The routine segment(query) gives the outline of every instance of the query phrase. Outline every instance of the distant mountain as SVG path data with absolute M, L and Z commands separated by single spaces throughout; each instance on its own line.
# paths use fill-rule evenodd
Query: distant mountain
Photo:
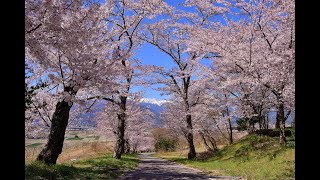
M 170 101 L 164 100 L 158 100 L 154 98 L 143 98 L 142 97 L 141 102 L 148 103 L 160 106 Z
M 96 113 L 102 111 L 104 107 L 105 103 L 104 101 L 97 101 L 93 106 L 89 112 L 81 114 L 79 117 L 79 119 L 76 124 L 71 125 L 71 126 L 90 127 L 96 127 L 96 121 L 94 121 L 95 115 L 96 117 Z M 77 107 L 73 106 L 71 110 L 75 109 Z
M 163 110 L 164 110 L 164 106 L 167 101 L 166 100 L 162 100 L 150 99 L 145 98 L 141 100 L 140 105 L 140 106 L 148 109 L 155 114 L 155 118 L 152 123 L 157 127 L 162 125 L 160 118 L 160 115 Z M 95 127 L 96 126 L 96 122 L 93 120 L 95 116 L 96 113 L 102 111 L 106 102 L 104 101 L 97 101 L 95 105 L 93 106 L 91 111 L 87 113 L 82 114 L 79 118 L 78 123 L 77 122 L 76 126 L 84 127 L 83 126 Z M 71 108 L 74 109 L 75 109 L 75 107 Z
M 146 102 L 142 102 L 140 103 L 141 107 L 149 108 L 148 109 L 155 114 L 155 119 L 153 120 L 153 124 L 158 127 L 163 125 L 161 121 L 160 116 L 161 112 L 165 111 L 164 110 L 164 104 L 159 105 L 158 103 L 150 103 Z
M 153 123 L 156 127 L 160 127 L 163 126 L 163 123 L 161 122 L 160 115 L 164 110 L 164 108 L 165 104 L 169 102 L 168 100 L 158 100 L 154 98 L 142 98 L 140 103 L 142 107 L 146 107 L 147 108 L 152 112 L 155 114 L 155 118 L 153 122 Z

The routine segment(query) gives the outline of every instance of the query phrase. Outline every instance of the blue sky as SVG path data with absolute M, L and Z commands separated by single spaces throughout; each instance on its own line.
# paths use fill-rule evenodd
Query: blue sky
M 162 52 L 156 47 L 150 44 L 146 43 L 139 49 L 139 50 L 135 56 L 135 58 L 137 58 L 141 60 L 142 64 L 149 65 L 163 66 L 167 68 L 170 68 L 175 66 L 171 58 L 166 54 Z M 167 96 L 161 96 L 159 91 L 154 90 L 153 88 L 164 86 L 159 84 L 160 85 L 152 85 L 154 86 L 148 88 L 138 87 L 134 87 L 132 88 L 132 92 L 138 91 L 140 90 L 144 90 L 145 94 L 144 95 L 145 98 L 154 98 L 159 100 L 163 100 L 169 97 Z

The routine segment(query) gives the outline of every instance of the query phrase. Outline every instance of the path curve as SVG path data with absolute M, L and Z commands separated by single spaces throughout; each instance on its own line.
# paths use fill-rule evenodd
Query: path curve
M 138 166 L 135 170 L 129 171 L 124 176 L 119 178 L 119 180 L 169 180 L 173 179 L 186 180 L 212 180 L 216 179 L 231 180 L 235 180 L 235 179 L 239 180 L 240 178 L 235 177 L 217 176 L 209 176 L 205 175 L 202 171 L 188 167 L 172 162 L 162 159 L 150 156 L 154 153 L 140 153 L 139 156 L 140 162 Z

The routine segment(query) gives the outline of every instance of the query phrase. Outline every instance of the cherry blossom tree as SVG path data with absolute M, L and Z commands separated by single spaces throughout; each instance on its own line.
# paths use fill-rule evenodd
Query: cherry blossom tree
M 113 30 L 109 23 L 105 21 L 110 14 L 113 6 L 112 3 L 107 2 L 103 4 L 82 4 L 82 1 L 47 0 L 43 1 L 30 0 L 26 1 L 25 22 L 25 30 L 26 38 L 25 42 L 26 50 L 26 60 L 34 70 L 35 78 L 46 78 L 51 90 L 50 91 L 55 93 L 57 100 L 53 114 L 51 118 L 51 128 L 48 141 L 44 148 L 40 153 L 37 160 L 42 161 L 48 164 L 55 164 L 58 157 L 62 150 L 64 138 L 65 130 L 68 123 L 70 109 L 76 100 L 76 95 L 78 91 L 84 88 L 92 86 L 101 86 L 101 83 L 107 84 L 109 80 L 101 79 L 101 77 L 107 77 L 115 71 L 112 68 L 113 61 L 117 61 L 117 59 L 110 59 L 110 51 L 114 44 L 111 44 L 110 37 L 119 32 Z
M 139 98 L 129 98 L 126 104 L 126 118 L 124 122 L 124 135 L 123 139 L 124 143 L 120 150 L 120 156 L 124 153 L 132 152 L 136 152 L 140 150 L 152 149 L 153 145 L 153 140 L 151 135 L 152 119 L 154 116 L 152 112 L 147 109 L 140 106 Z M 96 119 L 98 127 L 97 132 L 103 135 L 105 135 L 110 139 L 115 141 L 115 149 L 114 154 L 118 153 L 118 126 L 119 114 L 122 113 L 122 109 L 116 103 L 106 102 L 105 107 L 103 111 L 97 113 Z
M 215 58 L 216 68 L 214 72 L 215 76 L 221 76 L 225 79 L 223 87 L 226 89 L 237 89 L 232 93 L 239 93 L 243 86 L 249 94 L 243 93 L 242 100 L 247 99 L 252 92 L 261 90 L 262 86 L 272 93 L 275 98 L 268 98 L 274 100 L 273 103 L 277 111 L 277 121 L 276 125 L 280 128 L 280 143 L 284 144 L 286 140 L 284 132 L 285 126 L 285 120 L 293 109 L 294 99 L 294 73 L 295 69 L 294 56 L 295 39 L 294 18 L 294 1 L 265 1 L 254 0 L 250 1 L 233 1 L 233 7 L 239 10 L 234 14 L 239 18 L 236 20 L 226 18 L 226 23 L 212 23 L 211 28 L 199 27 L 194 28 L 192 38 L 189 42 L 190 49 L 196 51 L 215 52 L 221 56 L 221 58 Z M 255 111 L 247 112 L 253 116 L 259 114 L 262 108 L 256 109 L 260 105 L 255 105 Z M 249 108 L 241 108 L 244 110 Z M 285 116 L 285 109 L 287 113 Z
M 117 83 L 112 88 L 108 87 L 104 89 L 99 89 L 99 98 L 110 102 L 120 109 L 117 110 L 117 118 L 118 116 L 116 131 L 117 137 L 114 155 L 115 158 L 120 159 L 125 147 L 126 142 L 128 142 L 125 138 L 126 130 L 125 126 L 127 117 L 127 103 L 128 99 L 131 95 L 131 88 L 137 83 L 133 82 L 133 76 L 141 76 L 143 73 L 141 66 L 136 59 L 132 58 L 134 53 L 141 44 L 141 40 L 137 38 L 137 32 L 142 31 L 141 26 L 142 20 L 146 18 L 153 18 L 167 10 L 167 6 L 163 1 L 156 0 L 149 2 L 143 0 L 139 1 L 123 0 L 118 1 L 113 1 L 115 7 L 111 17 L 108 21 L 112 22 L 115 26 L 114 28 L 120 32 L 119 34 L 112 37 L 112 41 L 118 44 L 114 47 L 112 56 L 117 59 L 122 58 L 121 60 L 114 64 L 118 67 L 118 74 L 113 77 L 112 81 Z
M 190 31 L 195 27 L 204 26 L 204 24 L 211 17 L 227 12 L 229 4 L 227 1 L 201 1 L 189 0 L 182 4 L 186 8 L 196 8 L 196 12 L 189 12 L 179 9 L 173 9 L 172 13 L 168 14 L 169 18 L 158 21 L 145 27 L 149 31 L 145 33 L 141 33 L 141 39 L 153 45 L 170 57 L 177 67 L 168 70 L 164 68 L 159 67 L 157 71 L 164 78 L 157 81 L 159 83 L 166 84 L 165 88 L 159 89 L 179 99 L 177 102 L 180 102 L 182 107 L 184 108 L 183 112 L 180 116 L 184 116 L 184 122 L 186 125 L 187 130 L 182 130 L 187 133 L 185 137 L 186 137 L 189 147 L 188 159 L 193 159 L 196 155 L 196 153 L 193 141 L 193 124 L 191 112 L 191 107 L 197 105 L 197 102 L 191 102 L 190 86 L 193 86 L 194 76 L 199 62 L 198 61 L 213 54 L 199 51 L 193 51 L 188 45 L 191 34 Z M 215 3 L 219 4 L 219 8 Z
M 189 149 L 188 158 L 191 159 L 195 157 L 196 153 L 193 141 L 192 123 L 191 114 L 188 114 L 191 105 L 189 102 L 189 95 L 188 91 L 191 84 L 191 77 L 194 65 L 188 62 L 193 60 L 198 56 L 195 54 L 187 54 L 187 58 L 182 57 L 183 52 L 186 48 L 179 38 L 183 35 L 183 32 L 179 31 L 173 26 L 168 26 L 168 22 L 162 21 L 161 22 L 153 24 L 148 27 L 151 37 L 144 37 L 143 39 L 149 43 L 152 44 L 158 48 L 163 52 L 169 55 L 176 64 L 176 67 L 168 71 L 163 68 L 159 68 L 158 73 L 166 78 L 157 81 L 167 86 L 161 90 L 169 92 L 176 95 L 181 99 L 182 99 L 181 104 L 184 108 L 184 118 L 187 125 L 188 131 L 186 137 L 189 145 Z

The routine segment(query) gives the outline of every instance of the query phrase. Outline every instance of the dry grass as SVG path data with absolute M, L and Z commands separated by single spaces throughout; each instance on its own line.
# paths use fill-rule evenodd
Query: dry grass
M 81 159 L 86 159 L 95 157 L 108 153 L 112 153 L 113 149 L 113 148 L 110 143 L 102 142 L 89 142 L 87 143 L 83 143 L 80 145 L 66 150 L 62 152 L 57 161 L 59 163 L 71 161 Z
M 63 148 L 63 150 L 57 161 L 57 163 L 67 162 L 76 160 L 80 159 L 84 159 L 91 158 L 99 156 L 103 154 L 110 153 L 114 150 L 111 144 L 106 142 L 83 142 L 81 143 L 73 144 Z M 25 159 L 26 163 L 29 163 L 35 160 L 42 148 L 42 145 L 41 147 L 29 148 L 25 147 Z
M 97 157 L 103 154 L 110 153 L 113 151 L 113 143 L 108 141 L 103 137 L 99 137 L 98 135 L 86 132 L 70 132 L 65 134 L 65 139 L 62 153 L 60 155 L 57 161 L 57 163 L 69 162 L 80 159 L 84 159 Z M 26 139 L 25 148 L 25 163 L 28 164 L 34 161 L 39 153 L 46 143 L 47 139 Z M 75 137 L 76 134 L 79 138 L 80 136 L 79 140 L 69 139 Z

